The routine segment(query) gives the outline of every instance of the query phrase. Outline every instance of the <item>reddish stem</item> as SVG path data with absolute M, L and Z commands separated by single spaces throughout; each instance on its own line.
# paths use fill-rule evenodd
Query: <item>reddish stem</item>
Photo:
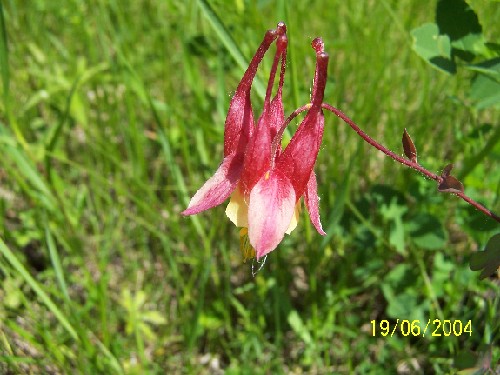
M 384 153 L 388 156 L 397 161 L 403 164 L 420 172 L 426 176 L 440 183 L 443 179 L 441 177 L 429 171 L 417 163 L 413 162 L 398 155 L 383 146 L 374 140 L 363 131 L 348 117 L 343 112 L 332 106 L 324 102 L 322 105 L 323 108 L 332 112 L 350 126 L 354 130 L 368 143 L 372 146 L 376 148 Z
M 360 137 L 369 144 L 382 152 L 394 160 L 411 168 L 438 182 L 438 184 L 444 181 L 442 177 L 429 171 L 417 163 L 413 162 L 398 155 L 388 149 L 377 142 L 360 129 L 352 120 L 341 111 L 334 107 L 324 102 L 321 107 L 332 112 L 350 126 L 353 130 L 357 132 Z M 500 217 L 488 209 L 461 192 L 454 192 L 454 194 L 462 199 L 486 215 L 492 218 L 498 222 L 500 222 Z
M 417 171 L 434 180 L 439 184 L 443 181 L 442 177 L 429 171 L 417 163 L 413 162 L 398 155 L 388 149 L 370 137 L 362 130 L 346 115 L 341 111 L 334 107 L 326 103 L 322 103 L 322 108 L 323 108 L 332 112 L 346 123 L 366 142 L 391 158 Z M 500 223 L 500 217 L 468 196 L 461 192 L 454 192 L 454 194 L 480 211 Z M 309 103 L 293 111 L 288 117 L 278 133 L 273 144 L 273 151 L 276 147 L 275 143 L 277 139 L 280 139 L 287 125 L 298 115 L 312 106 Z
M 500 222 L 500 216 L 497 215 L 493 212 L 480 204 L 461 192 L 453 193 L 468 203 L 485 214 L 486 215 L 492 218 L 498 222 Z
M 278 148 L 279 142 L 281 142 L 281 140 L 283 136 L 284 131 L 290 122 L 302 112 L 311 108 L 312 105 L 313 104 L 309 103 L 305 105 L 301 107 L 300 107 L 290 114 L 281 127 L 275 136 L 272 143 L 271 148 L 271 154 L 273 162 L 273 164 L 276 157 L 276 152 Z

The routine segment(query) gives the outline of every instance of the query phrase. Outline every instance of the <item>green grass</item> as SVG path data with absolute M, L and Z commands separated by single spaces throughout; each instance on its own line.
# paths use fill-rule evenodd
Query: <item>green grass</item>
M 465 73 L 448 77 L 425 64 L 411 49 L 410 30 L 434 18 L 434 4 L 413 0 L 303 2 L 293 1 L 132 1 L 32 1 L 28 7 L 23 1 L 7 0 L 1 4 L 8 48 L 1 48 L 0 161 L 0 373 L 162 374 L 167 373 L 374 373 L 402 371 L 448 373 L 457 370 L 456 356 L 491 352 L 493 367 L 500 358 L 498 277 L 482 280 L 468 268 L 468 257 L 499 229 L 454 197 L 437 193 L 435 184 L 400 166 L 367 145 L 334 116 L 327 115 L 324 139 L 316 168 L 321 199 L 320 213 L 329 237 L 318 236 L 304 213 L 298 227 L 268 258 L 264 269 L 254 278 L 238 249 L 238 230 L 225 217 L 223 206 L 186 219 L 180 215 L 192 195 L 215 170 L 222 159 L 223 125 L 230 98 L 265 31 L 281 20 L 287 22 L 290 45 L 284 101 L 287 114 L 308 101 L 314 69 L 313 37 L 322 36 L 331 58 L 326 100 L 344 111 L 374 138 L 400 154 L 402 129 L 407 128 L 419 151 L 419 161 L 434 172 L 454 161 L 458 174 L 465 160 L 476 160 L 491 133 L 474 131 L 484 122 L 498 128 L 499 110 L 473 111 L 461 102 L 471 77 Z M 371 336 L 371 320 L 458 319 L 472 322 L 472 334 L 453 337 Z M 498 213 L 500 206 L 499 144 L 463 180 L 467 193 Z M 499 41 L 500 8 L 493 2 L 471 1 L 489 40 Z M 267 58 L 257 76 L 262 84 L 253 91 L 258 112 L 271 59 Z

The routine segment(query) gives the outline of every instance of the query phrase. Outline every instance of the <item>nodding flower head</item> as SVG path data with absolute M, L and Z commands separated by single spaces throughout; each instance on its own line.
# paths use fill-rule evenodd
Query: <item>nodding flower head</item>
M 240 241 L 245 259 L 255 256 L 259 259 L 275 249 L 283 238 L 285 233 L 289 233 L 296 227 L 300 210 L 300 198 L 303 196 L 312 223 L 320 234 L 325 235 L 320 223 L 316 176 L 313 170 L 322 140 L 324 125 L 322 106 L 327 75 L 328 58 L 320 37 L 313 40 L 312 45 L 316 53 L 316 67 L 310 103 L 306 107 L 308 112 L 285 149 L 281 151 L 281 141 L 284 130 L 289 122 L 285 120 L 282 97 L 286 64 L 287 40 L 285 23 L 279 23 L 276 29 L 267 32 L 242 79 L 231 102 L 225 124 L 224 141 L 224 157 L 217 171 L 194 195 L 183 215 L 196 214 L 220 204 L 231 196 L 225 213 L 236 226 L 244 228 L 240 231 Z M 275 41 L 276 49 L 267 88 L 262 112 L 255 124 L 253 116 L 250 93 L 257 69 L 264 56 Z M 272 91 L 279 66 L 280 68 L 278 87 L 274 97 Z

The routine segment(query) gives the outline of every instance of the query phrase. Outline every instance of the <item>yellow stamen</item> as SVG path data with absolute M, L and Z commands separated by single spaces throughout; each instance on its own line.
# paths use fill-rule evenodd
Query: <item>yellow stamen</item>
M 255 258 L 256 254 L 255 249 L 251 246 L 248 235 L 248 228 L 245 227 L 241 229 L 239 233 L 240 237 L 240 250 L 242 254 L 243 258 L 243 262 L 246 263 L 247 260 Z

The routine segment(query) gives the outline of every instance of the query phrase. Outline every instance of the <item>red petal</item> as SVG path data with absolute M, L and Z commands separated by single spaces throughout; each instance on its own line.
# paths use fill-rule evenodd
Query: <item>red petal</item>
M 324 126 L 324 117 L 320 108 L 316 107 L 312 107 L 302 122 L 288 145 L 276 161 L 276 168 L 280 170 L 290 181 L 294 187 L 297 198 L 303 195 L 312 172 L 319 150 L 321 144 Z
M 298 199 L 304 193 L 315 163 L 319 150 L 321 144 L 324 126 L 324 117 L 321 109 L 327 77 L 328 55 L 323 51 L 324 47 L 321 39 L 317 38 L 313 42 L 313 47 L 316 51 L 316 67 L 315 76 L 313 84 L 311 108 L 297 130 L 297 131 L 286 148 L 276 161 L 276 168 L 283 172 L 285 176 L 289 178 L 295 190 Z
M 276 135 L 285 121 L 284 110 L 281 89 L 273 99 L 270 106 L 270 121 L 269 128 L 270 126 L 271 139 L 273 139 Z
M 276 248 L 283 238 L 285 233 L 288 228 L 294 213 L 296 198 L 294 190 L 289 180 L 278 171 L 273 170 L 266 173 L 259 181 L 252 190 L 250 194 L 249 213 L 248 222 L 249 220 L 249 236 L 250 242 L 256 251 L 257 259 L 261 258 Z
M 215 174 L 201 187 L 191 199 L 188 208 L 181 213 L 186 216 L 196 214 L 200 212 L 214 207 L 224 202 L 230 195 L 236 187 L 240 177 L 243 165 L 242 159 L 235 154 L 225 157 Z
M 249 143 L 245 153 L 244 169 L 242 173 L 242 185 L 245 192 L 250 191 L 266 171 L 270 169 L 271 161 L 271 146 L 273 138 L 276 133 L 277 129 L 284 121 L 284 113 L 281 95 L 277 95 L 268 106 L 265 106 L 263 113 L 259 119 L 257 127 L 252 138 Z
M 244 163 L 244 169 L 242 173 L 241 182 L 244 193 L 247 194 L 256 184 L 266 171 L 270 169 L 271 159 L 271 136 L 269 127 L 270 115 L 269 108 L 265 108 L 258 122 L 257 127 L 252 138 L 249 143 L 245 152 Z
M 250 90 L 246 91 L 238 91 L 232 99 L 230 105 L 227 117 L 226 118 L 224 134 L 224 156 L 227 156 L 233 153 L 243 153 L 248 142 L 251 138 L 254 127 L 254 122 L 252 108 L 250 98 Z
M 271 139 L 273 139 L 284 122 L 284 113 L 282 97 L 282 91 L 286 67 L 286 56 L 288 41 L 286 35 L 280 35 L 276 42 L 277 47 L 268 83 L 268 87 L 266 92 L 265 105 L 270 104 L 269 115 L 269 127 L 271 135 Z M 275 97 L 270 101 L 271 92 L 274 85 L 274 81 L 278 65 L 281 59 L 281 66 L 278 87 Z
M 263 111 L 257 123 L 257 127 L 253 134 L 245 151 L 245 156 L 244 169 L 241 181 L 245 193 L 249 192 L 266 171 L 270 169 L 271 165 L 271 144 L 276 134 L 284 122 L 284 113 L 282 97 L 282 88 L 285 70 L 282 65 L 278 90 L 271 102 L 270 98 L 277 69 L 280 59 L 281 59 L 284 66 L 286 59 L 286 54 L 287 40 L 286 35 L 282 35 L 278 38 L 277 45 L 277 49 L 272 66 L 264 103 Z
M 279 25 L 277 29 L 267 31 L 261 44 L 257 50 L 236 90 L 234 97 L 232 98 L 225 124 L 224 141 L 224 156 L 228 156 L 234 152 L 243 152 L 248 142 L 251 138 L 254 125 L 250 96 L 251 87 L 257 71 L 257 69 L 265 54 L 279 33 L 285 32 L 283 27 Z
M 316 177 L 314 171 L 313 171 L 307 184 L 307 187 L 305 193 L 305 202 L 309 215 L 311 221 L 318 233 L 322 235 L 326 235 L 322 228 L 320 220 L 319 211 L 319 198 L 317 192 L 317 184 Z

